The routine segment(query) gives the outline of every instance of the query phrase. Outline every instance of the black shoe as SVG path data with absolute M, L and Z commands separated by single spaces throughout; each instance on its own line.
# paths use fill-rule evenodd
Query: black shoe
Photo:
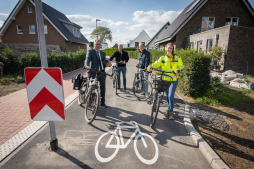
M 127 90 L 126 86 L 125 88 L 124 86 L 124 90 Z
M 119 89 L 120 89 L 120 87 L 116 88 Z
M 105 103 L 101 103 L 101 106 L 105 108 L 108 108 Z

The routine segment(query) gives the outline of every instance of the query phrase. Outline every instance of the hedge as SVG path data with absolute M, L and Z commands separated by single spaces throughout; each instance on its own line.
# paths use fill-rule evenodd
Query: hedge
M 6 46 L 2 53 L 0 55 L 0 62 L 4 62 L 4 75 L 13 74 L 18 74 L 23 75 L 24 73 L 24 68 L 29 67 L 41 67 L 41 61 L 39 55 L 35 52 L 34 52 L 27 54 L 21 54 L 21 56 L 14 55 L 14 54 L 11 49 L 7 46 Z M 48 67 L 60 67 L 64 73 L 80 68 L 84 65 L 84 61 L 86 57 L 86 52 L 82 50 L 76 52 L 70 53 L 72 52 L 60 54 L 52 53 L 47 55 L 48 63 Z
M 179 50 L 175 50 L 175 53 L 181 57 L 184 65 L 184 69 L 183 70 L 180 74 L 179 80 L 179 84 L 178 86 L 180 91 L 189 96 L 194 97 L 202 96 L 207 90 L 209 88 L 210 80 L 210 70 L 211 56 L 207 55 L 206 55 L 202 52 L 200 52 L 189 49 L 185 50 L 181 49 Z M 152 63 L 157 60 L 162 56 L 165 54 L 165 50 L 148 50 L 151 54 L 151 63 Z M 133 52 L 128 52 L 130 58 L 134 59 L 138 59 L 139 58 L 138 51 L 131 51 Z
M 107 57 L 108 56 L 112 56 L 114 52 L 118 50 L 118 48 L 108 48 L 104 50 L 104 51 Z M 128 52 L 131 51 L 137 51 L 137 49 L 135 48 L 123 48 L 123 50 Z

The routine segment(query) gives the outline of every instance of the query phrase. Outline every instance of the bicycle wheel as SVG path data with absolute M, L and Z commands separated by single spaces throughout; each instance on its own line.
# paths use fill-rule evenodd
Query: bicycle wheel
M 135 137 L 134 144 L 134 149 L 137 156 L 143 163 L 148 164 L 150 165 L 155 163 L 157 161 L 159 154 L 158 146 L 157 145 L 155 141 L 152 136 L 149 135 L 145 133 L 140 133 Z M 151 147 L 147 148 L 147 145 L 153 145 L 153 147 Z M 140 140 L 140 139 L 143 141 L 138 143 L 137 140 Z M 140 143 L 143 143 L 144 147 L 141 147 L 142 144 Z M 139 146 L 140 151 L 138 150 L 138 144 Z M 152 142 L 153 144 L 150 143 Z M 142 152 L 140 153 L 138 152 Z M 140 154 L 142 153 L 142 155 Z
M 155 92 L 153 98 L 154 96 L 152 107 L 151 114 L 151 118 L 150 127 L 153 127 L 154 126 L 157 119 L 159 108 L 161 99 L 160 98 L 159 96 L 158 98 L 158 93 L 157 91 Z
M 115 88 L 116 87 L 115 82 L 116 82 L 115 77 L 115 73 L 113 71 L 113 75 L 114 74 L 112 78 L 113 80 L 113 88 Z
M 108 162 L 112 160 L 117 154 L 119 150 L 120 140 L 119 142 L 119 137 L 115 135 L 115 133 L 108 132 L 103 134 L 102 134 L 98 140 L 97 141 L 95 147 L 95 155 L 97 159 L 101 162 Z M 105 145 L 106 140 L 108 140 L 108 141 Z M 117 140 L 113 140 L 114 137 Z M 101 153 L 99 153 L 99 150 L 101 150 Z M 108 155 L 108 154 L 113 154 L 109 156 Z M 104 157 L 107 156 L 109 157 Z M 114 149 L 116 150 L 113 150 Z
M 117 96 L 118 84 L 118 77 L 117 72 L 114 76 L 115 86 L 115 93 Z
M 85 109 L 85 119 L 89 124 L 92 123 L 96 116 L 99 104 L 99 98 L 100 98 L 99 94 L 98 89 L 92 89 L 91 93 L 90 93 L 86 102 Z
M 136 81 L 134 85 L 133 86 L 133 93 L 138 99 L 139 100 L 146 100 L 151 97 L 152 90 L 152 86 L 150 82 L 149 81 L 145 79 L 141 79 L 141 80 Z M 147 92 L 146 89 L 146 85 L 147 87 Z
M 86 95 L 88 91 L 88 83 L 83 82 L 79 91 L 78 102 L 79 105 L 81 105 L 85 103 L 87 101 L 84 100 Z

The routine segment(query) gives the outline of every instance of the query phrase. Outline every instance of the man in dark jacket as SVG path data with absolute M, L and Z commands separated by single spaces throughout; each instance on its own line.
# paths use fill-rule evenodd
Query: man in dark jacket
M 119 90 L 121 85 L 120 80 L 120 74 L 122 71 L 123 78 L 123 82 L 124 90 L 126 90 L 126 63 L 128 62 L 129 58 L 128 54 L 127 52 L 122 50 L 124 45 L 120 44 L 118 46 L 118 51 L 114 52 L 114 53 L 110 58 L 109 60 L 112 61 L 115 57 L 115 59 L 117 63 L 118 81 L 118 88 Z
M 136 67 L 138 67 L 140 69 L 147 69 L 148 65 L 149 67 L 150 61 L 150 52 L 145 49 L 145 45 L 144 43 L 140 43 L 139 46 L 139 64 L 136 65 Z M 147 96 L 148 96 L 148 86 L 149 85 L 145 84 L 145 92 L 140 93 Z M 148 80 L 148 74 L 147 72 L 143 72 L 142 76 L 146 79 Z
M 94 49 L 88 51 L 85 62 L 85 69 L 90 70 L 88 71 L 89 77 L 94 78 L 95 78 L 96 74 L 97 73 L 91 70 L 90 69 L 90 68 L 100 70 L 98 71 L 105 72 L 106 62 L 107 62 L 106 57 L 104 52 L 100 51 L 101 45 L 101 41 L 99 40 L 95 40 L 94 43 Z M 106 76 L 102 74 L 101 73 L 98 77 L 99 82 L 100 80 L 101 105 L 102 106 L 106 108 L 108 107 L 105 104 L 105 92 Z

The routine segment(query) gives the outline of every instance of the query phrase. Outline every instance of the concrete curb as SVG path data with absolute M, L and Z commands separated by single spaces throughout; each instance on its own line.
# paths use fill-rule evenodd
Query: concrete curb
M 189 133 L 192 139 L 196 145 L 200 150 L 205 157 L 214 169 L 230 169 L 217 154 L 208 144 L 196 130 L 192 124 L 191 120 L 194 119 L 195 114 L 194 110 L 191 109 L 189 104 L 187 103 L 178 95 L 178 97 L 182 99 L 186 104 L 185 106 L 184 123 L 186 129 Z

